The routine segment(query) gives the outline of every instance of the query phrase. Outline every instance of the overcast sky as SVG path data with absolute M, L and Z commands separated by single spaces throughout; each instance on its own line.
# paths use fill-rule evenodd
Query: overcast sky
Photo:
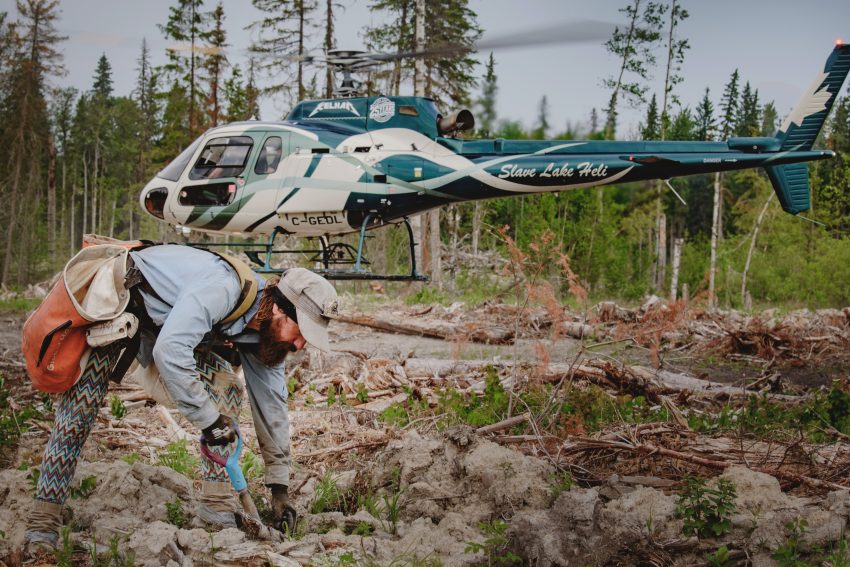
M 788 112 L 820 69 L 838 37 L 850 41 L 850 0 L 683 0 L 690 17 L 681 25 L 681 35 L 691 42 L 683 68 L 684 82 L 676 88 L 684 105 L 695 106 L 708 86 L 716 103 L 731 72 L 738 67 L 743 79 L 758 89 L 762 101 L 774 100 L 781 116 Z M 609 97 L 600 80 L 617 72 L 617 61 L 605 52 L 601 41 L 585 44 L 502 50 L 495 52 L 499 88 L 498 117 L 520 120 L 529 128 L 534 125 L 541 96 L 548 96 L 552 130 L 562 130 L 568 121 L 586 123 L 593 107 L 601 113 Z M 59 30 L 70 39 L 62 43 L 68 75 L 55 81 L 57 85 L 89 89 L 97 60 L 104 52 L 112 65 L 115 93 L 124 96 L 132 91 L 142 37 L 147 38 L 156 65 L 165 62 L 165 42 L 156 24 L 165 24 L 172 0 L 62 0 Z M 585 19 L 624 23 L 618 10 L 627 0 L 469 0 L 487 37 Z M 244 65 L 251 36 L 244 28 L 260 16 L 248 0 L 224 0 L 231 64 Z M 340 48 L 363 49 L 362 30 L 380 21 L 368 11 L 369 1 L 341 0 L 346 9 L 337 15 L 337 41 Z M 621 114 L 620 137 L 635 137 L 641 114 L 625 111 Z M 280 119 L 289 109 L 282 104 L 266 101 L 261 109 L 263 119 Z M 663 80 L 663 54 L 659 52 L 659 64 L 651 87 L 659 93 Z M 0 9 L 16 17 L 15 0 L 0 0 Z M 320 45 L 322 32 L 315 32 L 315 45 Z M 211 10 L 216 3 L 207 0 L 205 7 Z

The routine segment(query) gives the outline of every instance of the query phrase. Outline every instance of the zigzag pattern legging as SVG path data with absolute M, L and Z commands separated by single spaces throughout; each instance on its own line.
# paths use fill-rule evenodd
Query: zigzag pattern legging
M 55 420 L 42 460 L 35 499 L 61 505 L 67 500 L 80 453 L 96 419 L 97 413 L 103 402 L 107 388 L 110 371 L 117 361 L 119 352 L 113 347 L 93 348 L 80 378 L 72 388 L 61 395 L 55 407 Z
M 61 395 L 55 407 L 55 418 L 49 439 L 43 454 L 35 499 L 62 505 L 67 500 L 81 450 L 93 426 L 99 409 L 103 403 L 107 389 L 110 372 L 117 361 L 119 351 L 111 346 L 93 349 L 79 380 L 71 389 Z M 243 396 L 241 385 L 235 380 L 221 387 L 217 382 L 217 373 L 230 371 L 229 365 L 215 354 L 204 355 L 196 354 L 196 362 L 200 378 L 221 412 L 234 417 L 238 416 Z M 228 478 L 224 467 L 202 458 L 202 472 L 204 480 L 227 482 Z M 235 446 L 211 447 L 213 451 L 226 456 Z

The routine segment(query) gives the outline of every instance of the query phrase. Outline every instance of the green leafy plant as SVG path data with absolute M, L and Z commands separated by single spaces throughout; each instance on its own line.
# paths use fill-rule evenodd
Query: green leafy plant
M 782 544 L 777 549 L 771 557 L 782 567 L 811 567 L 811 564 L 803 560 L 800 545 L 803 536 L 808 526 L 806 518 L 799 517 L 793 521 L 786 524 L 785 527 L 789 532 L 788 536 Z
M 519 561 L 520 559 L 517 555 L 512 552 L 505 550 L 508 540 L 506 533 L 508 526 L 503 520 L 497 518 L 487 522 L 479 522 L 479 528 L 484 532 L 485 538 L 483 542 L 468 542 L 464 552 L 474 554 L 483 553 L 486 559 L 488 567 L 495 565 L 506 564 L 511 564 Z
M 850 567 L 850 550 L 848 544 L 848 540 L 843 537 L 841 537 L 829 554 L 825 557 L 824 564 L 833 567 Z
M 187 477 L 194 478 L 195 472 L 199 464 L 199 459 L 190 454 L 187 445 L 187 441 L 183 439 L 168 444 L 159 455 L 160 464 L 166 466 Z
M 558 474 L 549 475 L 549 489 L 552 497 L 556 499 L 564 492 L 570 491 L 573 485 L 573 477 L 569 471 L 563 471 Z
M 730 515 L 735 509 L 734 501 L 736 496 L 736 491 L 734 485 L 726 479 L 718 479 L 717 488 L 710 488 L 704 479 L 696 477 L 685 477 L 685 490 L 680 494 L 677 506 L 677 514 L 684 519 L 683 531 L 685 535 L 696 535 L 700 537 L 715 537 L 728 533 L 731 529 Z
M 13 452 L 5 449 L 15 445 L 26 426 L 26 422 L 33 418 L 38 416 L 39 412 L 30 405 L 25 406 L 16 410 L 16 406 L 10 401 L 10 390 L 6 386 L 4 377 L 0 374 L 0 450 L 0 462 L 7 460 Z
M 262 478 L 265 473 L 265 467 L 263 462 L 256 454 L 253 450 L 248 450 L 243 453 L 241 467 L 243 474 L 247 480 Z
M 729 567 L 732 561 L 730 555 L 728 548 L 726 546 L 722 546 L 714 552 L 706 555 L 705 559 L 709 567 Z
M 384 515 L 384 519 L 382 522 L 388 532 L 395 534 L 397 530 L 397 524 L 403 504 L 402 497 L 404 491 L 400 489 L 387 493 L 385 492 L 382 496 Z
M 59 545 L 55 552 L 56 567 L 73 567 L 73 556 L 75 552 L 74 546 L 71 540 L 71 525 L 66 525 L 61 528 Z
M 380 508 L 380 499 L 377 493 L 369 485 L 364 492 L 358 495 L 356 503 L 357 509 L 364 510 L 375 518 L 379 518 L 381 513 Z
M 119 536 L 116 535 L 109 539 L 109 553 L 105 567 L 133 567 L 135 559 L 135 553 L 130 551 L 122 555 L 119 549 Z
M 122 456 L 121 459 L 122 460 L 131 466 L 142 458 L 138 453 L 134 452 Z
M 184 527 L 187 521 L 186 515 L 183 508 L 182 501 L 176 497 L 171 501 L 165 503 L 167 522 L 180 528 Z
M 29 483 L 31 493 L 34 494 L 36 493 L 40 476 L 40 469 L 36 467 L 31 467 L 26 477 Z
M 113 394 L 110 398 L 110 410 L 111 414 L 114 418 L 119 420 L 126 416 L 127 412 L 127 409 L 122 399 L 116 395 Z
M 361 536 L 366 537 L 373 535 L 375 531 L 373 526 L 367 522 L 361 521 L 349 531 L 351 535 L 357 535 Z
M 313 501 L 310 508 L 310 513 L 317 514 L 332 510 L 339 508 L 343 501 L 343 495 L 338 485 L 337 480 L 332 471 L 328 470 L 317 484 Z
M 358 383 L 356 391 L 356 399 L 362 403 L 368 402 L 368 391 L 364 383 Z
M 97 480 L 96 476 L 92 475 L 82 479 L 77 487 L 71 489 L 70 496 L 73 499 L 84 499 L 91 495 L 95 489 L 97 484 Z

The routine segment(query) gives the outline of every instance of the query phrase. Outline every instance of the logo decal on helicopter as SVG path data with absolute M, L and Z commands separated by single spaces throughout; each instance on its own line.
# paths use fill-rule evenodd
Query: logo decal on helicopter
M 577 173 L 579 177 L 606 177 L 608 174 L 607 165 L 603 163 L 595 164 L 592 162 L 582 162 L 572 167 L 568 162 L 561 165 L 551 162 L 539 173 L 537 168 L 523 168 L 511 163 L 506 164 L 501 167 L 498 177 L 502 179 L 509 178 L 538 177 L 573 177 Z
M 308 118 L 313 116 L 320 112 L 331 110 L 340 110 L 347 111 L 358 117 L 360 116 L 359 113 L 351 102 L 347 101 L 327 101 L 325 102 L 320 102 L 312 111 L 308 116 Z
M 375 100 L 370 107 L 369 114 L 369 118 L 377 122 L 382 123 L 388 121 L 395 113 L 395 103 L 391 100 L 385 97 L 382 97 Z

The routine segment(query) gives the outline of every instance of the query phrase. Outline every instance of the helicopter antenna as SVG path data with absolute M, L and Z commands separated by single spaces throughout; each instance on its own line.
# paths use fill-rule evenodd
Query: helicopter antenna
M 664 181 L 668 187 L 679 200 L 681 201 L 683 205 L 687 206 L 686 202 L 682 197 L 675 189 L 670 182 L 669 177 L 668 179 L 664 179 Z

